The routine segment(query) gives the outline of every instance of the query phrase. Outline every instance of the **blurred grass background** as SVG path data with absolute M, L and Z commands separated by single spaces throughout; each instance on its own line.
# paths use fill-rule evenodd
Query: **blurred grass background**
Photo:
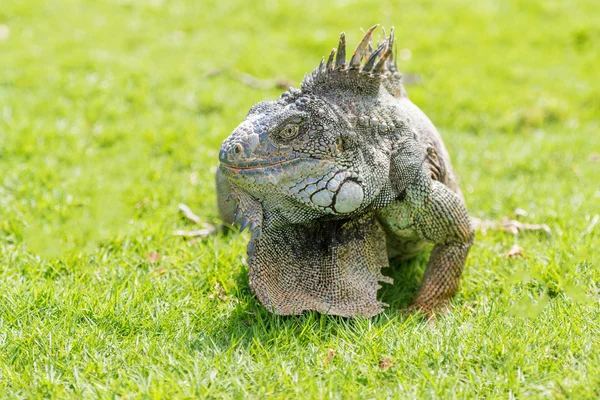
M 600 13 L 596 1 L 330 1 L 2 0 L 0 11 L 0 394 L 4 397 L 260 397 L 270 394 L 280 397 L 557 397 L 596 398 L 600 396 L 600 358 L 598 238 L 600 150 Z M 219 146 L 256 101 L 277 98 L 287 84 L 297 85 L 337 43 L 338 33 L 345 30 L 350 48 L 362 38 L 361 29 L 377 23 L 396 28 L 400 70 L 407 76 L 409 97 L 429 115 L 445 138 L 473 216 L 498 219 L 521 207 L 529 213 L 523 221 L 547 223 L 554 232 L 551 238 L 535 235 L 478 234 L 453 312 L 433 325 L 397 314 L 410 300 L 426 261 L 424 257 L 392 272 L 397 284 L 381 291 L 391 308 L 372 320 L 347 320 L 311 314 L 295 318 L 274 317 L 259 306 L 247 286 L 244 236 L 221 234 L 206 240 L 183 240 L 170 234 L 177 228 L 194 229 L 177 214 L 177 203 L 187 203 L 208 222 L 217 223 L 213 179 Z M 513 245 L 521 247 L 523 257 L 506 257 Z

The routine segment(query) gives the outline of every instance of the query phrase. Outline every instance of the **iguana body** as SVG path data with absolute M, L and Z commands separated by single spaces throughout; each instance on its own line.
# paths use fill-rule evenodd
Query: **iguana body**
M 372 316 L 381 311 L 383 304 L 376 299 L 379 282 L 392 282 L 380 272 L 392 258 L 410 258 L 424 250 L 428 242 L 434 245 L 421 286 L 413 303 L 414 308 L 430 311 L 443 306 L 457 290 L 468 252 L 473 240 L 473 230 L 446 149 L 438 132 L 423 112 L 408 99 L 393 59 L 393 32 L 372 52 L 371 44 L 372 27 L 367 33 L 347 63 L 345 53 L 345 38 L 343 33 L 337 50 L 302 82 L 301 89 L 290 89 L 274 102 L 262 102 L 252 107 L 246 118 L 222 144 L 219 157 L 220 165 L 217 180 L 219 210 L 224 221 L 230 224 L 241 218 L 242 230 L 248 225 L 253 233 L 248 249 L 249 283 L 264 306 L 278 314 L 298 314 L 307 310 L 345 316 Z

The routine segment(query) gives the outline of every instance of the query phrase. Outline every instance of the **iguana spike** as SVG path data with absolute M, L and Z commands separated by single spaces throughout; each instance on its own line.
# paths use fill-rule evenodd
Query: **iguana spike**
M 323 72 L 324 61 L 324 57 L 323 56 L 318 67 L 318 71 L 321 72 Z
M 377 63 L 372 72 L 375 75 L 379 75 L 387 71 L 387 65 L 392 54 L 391 48 L 387 48 L 381 58 Z
M 362 40 L 347 62 L 346 57 L 346 39 L 344 31 L 340 35 L 338 48 L 332 50 L 328 57 L 319 64 L 310 75 L 306 76 L 301 85 L 302 92 L 311 93 L 319 93 L 330 90 L 331 84 L 355 92 L 374 92 L 378 89 L 378 85 L 385 85 L 388 91 L 401 95 L 403 89 L 399 81 L 401 76 L 398 72 L 394 59 L 396 55 L 394 36 L 394 27 L 386 32 L 382 28 L 383 36 L 374 51 L 370 51 L 376 39 L 375 30 L 381 25 L 375 25 L 365 31 Z M 350 71 L 354 72 L 347 74 L 337 74 L 338 71 Z M 356 79 L 355 73 L 361 74 L 361 79 Z M 382 76 L 386 79 L 373 79 Z
M 327 71 L 331 71 L 333 68 L 333 62 L 336 50 L 335 51 L 335 47 L 331 52 L 327 61 L 326 65 L 326 69 Z
M 345 34 L 343 31 L 340 36 L 339 44 L 336 59 L 336 63 L 335 68 L 338 69 L 342 69 L 344 68 L 346 63 L 345 56 L 346 51 L 345 46 Z
M 389 71 L 392 72 L 396 72 L 398 71 L 395 58 L 396 54 L 394 47 L 395 44 L 394 39 L 394 27 L 392 27 L 391 30 L 389 38 L 389 48 L 392 55 L 391 57 L 388 57 L 388 61 L 386 66 Z
M 364 66 L 362 70 L 364 72 L 371 72 L 380 54 L 383 53 L 387 46 L 388 41 L 386 40 L 378 46 L 378 47 L 370 56 Z
M 384 43 L 387 39 L 388 38 L 385 32 L 385 28 L 383 25 L 381 28 L 381 43 Z M 379 47 L 379 41 L 377 41 L 377 47 L 375 48 Z
M 373 70 L 373 74 L 378 75 L 386 72 L 393 54 L 394 27 L 392 27 L 390 33 L 389 37 L 385 38 L 386 46 L 385 51 L 378 62 Z
M 393 73 L 396 72 L 398 72 L 398 70 L 395 59 L 394 60 L 395 55 L 394 53 L 394 57 L 391 57 L 388 59 L 387 66 L 386 66 L 389 71 Z
M 349 64 L 349 69 L 359 69 L 362 58 L 365 56 L 365 52 L 371 40 L 372 32 L 380 25 L 376 24 L 370 28 L 365 34 L 363 38 L 355 50 Z
M 365 57 L 368 57 L 373 51 L 373 44 L 372 46 L 373 39 L 371 35 L 367 44 L 367 48 L 366 50 Z M 361 33 L 362 31 L 364 36 L 365 32 L 364 31 L 361 27 Z M 376 46 L 375 48 L 379 46 L 379 41 L 378 41 Z

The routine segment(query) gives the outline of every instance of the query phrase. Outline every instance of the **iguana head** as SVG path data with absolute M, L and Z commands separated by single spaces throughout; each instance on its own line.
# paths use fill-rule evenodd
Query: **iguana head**
M 394 102 L 385 99 L 404 96 L 400 75 L 393 60 L 393 30 L 373 52 L 370 38 L 377 25 L 369 29 L 347 63 L 345 55 L 345 34 L 341 35 L 338 50 L 333 49 L 326 63 L 322 60 L 320 65 L 302 81 L 300 90 L 291 88 L 276 101 L 261 102 L 252 107 L 245 119 L 222 144 L 219 157 L 222 171 L 234 186 L 244 190 L 267 206 L 279 210 L 297 223 L 325 215 L 344 216 L 358 213 L 370 205 L 384 188 L 389 171 L 389 142 L 398 124 L 385 109 Z

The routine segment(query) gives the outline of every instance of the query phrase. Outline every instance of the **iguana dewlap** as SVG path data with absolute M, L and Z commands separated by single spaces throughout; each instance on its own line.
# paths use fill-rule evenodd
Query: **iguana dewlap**
M 248 248 L 249 282 L 258 299 L 270 310 L 280 315 L 297 314 L 310 310 L 344 316 L 371 316 L 381 312 L 383 304 L 375 298 L 381 282 L 392 282 L 380 272 L 388 266 L 391 258 L 409 258 L 424 250 L 426 242 L 434 244 L 421 286 L 412 306 L 429 312 L 444 305 L 457 290 L 467 255 L 473 240 L 473 229 L 443 142 L 430 120 L 408 98 L 393 58 L 393 30 L 374 51 L 371 47 L 371 35 L 376 26 L 368 30 L 348 62 L 343 32 L 338 47 L 301 83 L 301 90 L 291 88 L 276 101 L 260 102 L 251 108 L 246 118 L 222 144 L 219 156 L 220 165 L 217 178 L 219 208 L 224 221 L 230 224 L 241 218 L 242 230 L 248 226 L 253 233 Z

